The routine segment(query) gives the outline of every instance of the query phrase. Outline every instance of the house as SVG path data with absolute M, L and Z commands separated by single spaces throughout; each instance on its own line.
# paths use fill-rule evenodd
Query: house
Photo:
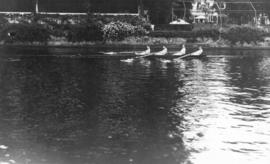
M 193 22 L 196 23 L 219 23 L 219 20 L 227 16 L 223 14 L 223 12 L 226 8 L 226 3 L 223 2 L 219 3 L 218 3 L 214 0 L 195 0 L 192 6 L 191 12 L 193 16 Z

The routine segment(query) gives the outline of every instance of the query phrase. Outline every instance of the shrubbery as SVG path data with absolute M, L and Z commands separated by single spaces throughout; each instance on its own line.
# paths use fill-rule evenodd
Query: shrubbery
M 66 29 L 67 33 L 66 37 L 68 41 L 74 42 L 79 41 L 99 41 L 103 40 L 103 31 L 102 33 L 103 24 L 100 22 L 92 22 L 94 23 L 84 24 L 79 24 L 69 25 L 67 28 L 69 29 Z
M 90 14 L 86 16 L 76 16 L 70 15 L 64 16 L 55 14 L 50 16 L 46 15 L 33 14 L 29 15 L 21 15 L 7 15 L 6 16 L 2 15 L 0 18 L 0 39 L 6 42 L 46 42 L 50 38 L 65 38 L 71 42 L 93 41 L 112 40 L 122 40 L 129 36 L 138 36 L 145 35 L 147 32 L 146 28 L 150 30 L 151 24 L 143 18 L 136 16 L 128 15 L 114 16 L 110 16 L 94 15 Z M 7 19 L 12 19 L 16 20 L 16 24 L 12 24 L 8 23 Z
M 144 18 L 136 16 L 128 15 L 124 15 L 110 16 L 106 16 L 106 17 L 99 15 L 94 15 L 96 16 L 92 16 L 92 19 L 96 21 L 100 21 L 104 23 L 102 24 L 108 24 L 112 22 L 118 22 L 116 21 L 123 22 L 130 24 L 134 26 L 140 26 L 149 31 L 150 31 L 151 27 L 151 26 L 150 22 L 146 21 Z
M 54 36 L 55 37 L 64 37 L 65 35 L 65 31 L 67 27 L 67 25 L 65 24 L 59 24 L 53 20 L 51 19 L 41 19 L 37 21 L 38 24 L 42 24 L 43 27 L 47 29 L 50 33 L 50 35 Z
M 2 28 L 8 21 L 2 16 L 0 16 L 0 28 Z
M 134 26 L 128 23 L 118 21 L 116 22 L 112 22 L 104 26 L 103 31 L 103 36 L 105 40 L 118 41 L 122 40 L 127 37 L 132 36 L 138 36 L 145 35 L 147 32 L 143 27 L 139 26 Z
M 2 30 L 0 32 L 0 39 L 5 42 L 45 42 L 48 40 L 50 35 L 48 30 L 42 26 L 37 24 L 9 24 L 5 26 L 4 26 Z
M 178 37 L 185 38 L 189 38 L 193 37 L 193 32 L 187 31 L 153 31 L 149 33 L 149 36 L 152 37 L 158 37 L 173 38 Z
M 265 34 L 265 32 L 263 30 L 256 28 L 248 26 L 235 26 L 233 27 L 232 27 L 227 31 L 223 33 L 222 37 L 227 40 L 234 44 L 238 42 L 239 42 L 242 44 L 246 42 L 247 43 L 255 42 L 253 43 L 255 43 L 259 41 L 263 41 L 263 37 Z
M 193 38 L 212 38 L 213 40 L 217 40 L 219 38 L 220 34 L 220 32 L 216 29 L 205 29 L 207 30 L 202 30 L 194 31 Z
M 269 37 L 269 32 L 266 32 L 258 28 L 249 26 L 240 26 L 226 27 L 223 31 L 219 31 L 217 26 L 202 26 L 200 25 L 195 28 L 191 31 L 168 30 L 152 31 L 150 30 L 151 25 L 143 18 L 137 16 L 125 15 L 112 16 L 92 15 L 91 14 L 87 16 L 83 15 L 78 16 L 70 15 L 65 16 L 57 15 L 0 15 L 0 40 L 8 43 L 13 42 L 47 42 L 50 38 L 57 39 L 65 39 L 71 42 L 98 41 L 120 41 L 131 36 L 143 36 L 148 35 L 149 37 L 176 38 L 184 38 L 191 42 L 198 41 L 200 37 L 202 41 L 206 38 L 210 38 L 215 41 L 221 37 L 224 40 L 232 44 L 241 43 L 241 44 L 248 43 L 255 43 L 263 40 L 265 36 Z M 16 24 L 11 24 L 6 20 L 16 20 Z M 147 31 L 151 31 L 149 35 Z
M 197 38 L 210 38 L 214 40 L 218 40 L 220 37 L 224 39 L 229 41 L 232 45 L 238 42 L 242 44 L 247 43 L 256 42 L 263 41 L 265 36 L 268 36 L 269 34 L 261 29 L 253 27 L 247 26 L 234 26 L 220 32 L 217 28 L 209 29 L 199 29 L 192 31 L 184 32 L 186 31 L 155 31 L 150 33 L 151 38 L 152 37 L 159 37 L 172 38 L 176 37 L 185 38 L 189 40 L 190 41 L 196 41 Z
M 217 40 L 219 38 L 220 32 L 216 29 L 211 29 L 213 30 L 208 29 L 207 30 L 203 30 L 189 31 L 158 31 L 152 32 L 151 31 L 150 36 L 155 37 L 162 37 L 169 38 L 174 37 L 172 38 L 178 37 L 190 39 L 203 38 L 213 38 L 211 39 Z

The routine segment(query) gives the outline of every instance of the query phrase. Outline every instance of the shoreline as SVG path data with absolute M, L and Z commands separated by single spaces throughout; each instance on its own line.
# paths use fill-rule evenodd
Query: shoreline
M 73 43 L 69 42 L 59 44 L 55 42 L 51 42 L 49 43 L 10 43 L 6 44 L 0 43 L 0 47 L 39 47 L 60 48 L 97 48 L 114 49 L 125 48 L 129 49 L 140 48 L 145 48 L 146 45 L 156 48 L 158 48 L 164 45 L 168 48 L 170 48 L 175 49 L 180 48 L 183 43 L 164 43 L 156 44 L 136 43 L 137 44 L 129 43 L 123 43 L 119 42 L 109 43 L 95 43 L 91 42 L 87 43 L 83 42 L 77 42 Z M 253 50 L 251 49 L 258 50 L 268 50 L 270 49 L 270 45 L 268 46 L 262 46 L 258 45 L 252 46 L 251 45 L 245 46 L 236 46 L 238 45 L 230 46 L 231 45 L 214 46 L 210 44 L 206 43 L 186 43 L 184 44 L 188 47 L 194 47 L 203 46 L 204 49 L 223 49 L 227 50 L 228 49 L 237 50 L 241 49 L 246 50 Z

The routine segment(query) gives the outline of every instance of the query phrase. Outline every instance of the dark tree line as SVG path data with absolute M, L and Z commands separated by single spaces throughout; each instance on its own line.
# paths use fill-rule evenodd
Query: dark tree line
M 34 0 L 0 0 L 0 11 L 34 11 Z
M 106 12 L 110 13 L 129 12 L 134 13 L 138 12 L 138 6 L 144 9 L 149 11 L 150 18 L 153 23 L 167 23 L 172 20 L 172 7 L 175 9 L 173 13 L 179 17 L 184 17 L 188 18 L 190 14 L 189 10 L 191 7 L 191 3 L 186 0 L 0 0 L 0 11 L 22 11 L 35 12 L 35 5 L 38 1 L 39 11 L 44 12 Z
M 39 7 L 39 11 L 48 12 L 87 12 L 90 8 L 92 12 L 131 12 L 136 13 L 137 11 L 138 4 L 138 0 L 40 0 L 38 1 Z M 0 11 L 26 11 L 30 12 L 35 11 L 35 5 L 37 1 L 38 0 L 0 0 Z
M 184 19 L 188 21 L 191 17 L 190 9 L 192 8 L 192 3 L 194 0 L 0 0 L 0 11 L 24 11 L 35 12 L 35 5 L 38 1 L 39 7 L 39 11 L 48 12 L 97 12 L 118 13 L 125 12 L 138 13 L 138 5 L 142 9 L 147 10 L 150 17 L 151 22 L 155 24 L 160 24 L 167 23 L 176 18 L 180 18 Z M 257 11 L 258 9 L 257 16 L 262 13 L 270 14 L 270 0 L 215 0 L 218 2 L 227 2 L 227 8 L 222 12 L 227 15 L 232 23 L 240 23 L 238 24 L 246 23 L 254 18 L 255 14 L 251 5 L 251 2 Z M 241 2 L 243 3 L 236 3 Z
M 270 10 L 270 1 L 268 0 L 218 0 L 216 1 L 226 2 L 226 10 L 224 11 L 225 13 L 228 17 L 229 23 L 244 24 L 249 23 L 254 21 L 254 17 L 258 17 L 261 14 L 268 14 L 269 16 Z
M 152 23 L 160 23 L 158 24 L 168 23 L 175 18 L 172 17 L 177 16 L 175 17 L 182 18 L 188 20 L 191 15 L 190 12 L 191 7 L 192 9 L 192 4 L 193 0 L 143 0 L 143 4 L 145 8 L 149 10 L 150 20 L 151 18 Z

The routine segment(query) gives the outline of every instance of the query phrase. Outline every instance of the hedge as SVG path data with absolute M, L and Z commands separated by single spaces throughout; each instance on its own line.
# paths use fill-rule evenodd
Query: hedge
M 236 26 L 229 28 L 229 30 L 228 31 L 224 33 L 222 37 L 227 40 L 231 42 L 231 44 L 235 44 L 235 43 L 239 42 L 242 44 L 246 42 L 246 43 L 250 43 L 252 42 L 256 43 L 258 41 L 263 41 L 263 38 L 265 34 L 266 36 L 266 32 L 260 29 L 248 26 Z
M 48 30 L 41 25 L 32 23 L 33 24 L 29 24 L 26 23 L 22 24 L 8 24 L 3 27 L 0 32 L 0 40 L 6 42 L 46 42 L 50 38 L 50 34 Z

